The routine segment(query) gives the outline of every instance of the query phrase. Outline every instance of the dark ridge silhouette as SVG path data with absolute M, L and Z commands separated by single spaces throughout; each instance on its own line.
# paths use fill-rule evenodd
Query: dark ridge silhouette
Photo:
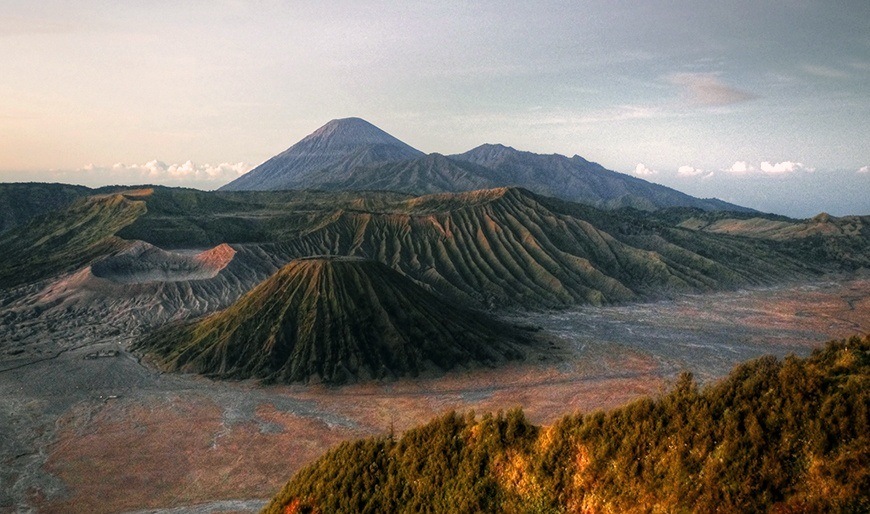
M 34 218 L 52 211 L 59 210 L 67 207 L 80 198 L 93 194 L 93 190 L 83 186 L 53 183 L 32 183 L 10 183 L 0 184 L 0 233 L 22 226 Z

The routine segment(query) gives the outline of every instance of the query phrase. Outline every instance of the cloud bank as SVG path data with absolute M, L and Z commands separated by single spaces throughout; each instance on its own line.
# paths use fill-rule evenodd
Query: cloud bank
M 731 167 L 725 170 L 733 174 L 744 174 L 756 172 L 771 175 L 782 175 L 795 173 L 800 171 L 809 172 L 815 171 L 815 168 L 809 167 L 800 162 L 792 161 L 785 161 L 773 163 L 769 161 L 762 161 L 758 167 L 746 161 L 736 161 Z
M 745 161 L 736 161 L 727 171 L 734 173 L 747 173 L 755 170 L 756 168 L 750 164 Z
M 775 163 L 773 164 L 767 161 L 765 161 L 760 164 L 760 168 L 764 173 L 775 174 L 792 173 L 800 170 L 813 171 L 799 162 L 787 161 Z
M 53 172 L 58 179 L 70 178 L 74 177 L 78 181 L 91 185 L 122 184 L 141 184 L 146 183 L 187 186 L 207 189 L 220 186 L 251 170 L 252 166 L 246 163 L 197 164 L 189 160 L 180 164 L 170 164 L 157 160 L 152 160 L 142 164 L 131 164 L 117 163 L 111 166 L 102 166 L 91 164 L 74 171 L 61 171 Z

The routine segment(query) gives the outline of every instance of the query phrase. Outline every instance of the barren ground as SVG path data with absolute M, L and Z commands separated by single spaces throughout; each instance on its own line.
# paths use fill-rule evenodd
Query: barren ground
M 573 410 L 590 410 L 617 406 L 637 397 L 662 391 L 678 372 L 688 369 L 705 382 L 725 375 L 735 363 L 765 354 L 806 354 L 828 339 L 870 332 L 870 278 L 702 295 L 689 295 L 663 302 L 529 314 L 515 320 L 536 325 L 563 340 L 563 362 L 514 364 L 505 368 L 454 373 L 439 377 L 340 387 L 308 386 L 261 386 L 252 382 L 214 382 L 200 377 L 161 374 L 138 363 L 125 349 L 128 340 L 80 338 L 81 348 L 54 342 L 75 340 L 75 334 L 38 333 L 38 319 L 27 326 L 39 336 L 30 338 L 42 353 L 23 352 L 0 363 L 0 512 L 28 511 L 53 512 L 254 512 L 297 470 L 342 440 L 406 429 L 450 409 L 484 412 L 521 406 L 535 423 L 548 423 Z

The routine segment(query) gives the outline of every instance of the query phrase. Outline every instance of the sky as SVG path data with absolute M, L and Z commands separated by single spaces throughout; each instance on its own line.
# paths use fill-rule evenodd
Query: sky
M 56 181 L 92 185 L 147 182 L 214 189 L 283 150 L 331 119 L 360 116 L 423 152 L 460 153 L 484 143 L 501 143 L 526 151 L 582 156 L 609 168 L 703 197 L 714 197 L 770 212 L 806 218 L 824 210 L 832 214 L 870 214 L 870 1 L 690 1 L 450 2 L 159 0 L 128 2 L 86 0 L 0 1 L 0 181 Z

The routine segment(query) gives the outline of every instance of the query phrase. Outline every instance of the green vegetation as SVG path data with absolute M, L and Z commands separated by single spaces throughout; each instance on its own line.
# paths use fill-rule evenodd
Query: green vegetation
M 297 474 L 265 508 L 264 513 L 351 512 L 870 512 L 870 336 L 830 342 L 807 359 L 765 357 L 739 366 L 724 381 L 699 389 L 689 374 L 682 374 L 670 392 L 657 399 L 642 399 L 613 411 L 568 415 L 551 426 L 542 428 L 530 424 L 519 410 L 479 417 L 449 413 L 396 439 L 392 435 L 343 444 Z
M 320 226 L 340 212 L 347 210 L 375 211 L 393 203 L 407 199 L 408 195 L 387 192 L 373 193 L 331 193 L 319 191 L 221 192 L 207 192 L 189 189 L 157 187 L 147 200 L 148 212 L 118 233 L 119 237 L 142 240 L 166 249 L 215 246 L 222 243 L 236 244 L 269 243 L 291 240 Z
M 296 382 L 319 381 L 337 383 L 358 379 L 415 375 L 428 370 L 446 370 L 459 366 L 490 364 L 524 357 L 522 346 L 529 341 L 517 328 L 496 321 L 483 314 L 454 307 L 382 263 L 348 258 L 310 258 L 292 261 L 229 308 L 197 322 L 166 328 L 139 341 L 137 347 L 155 357 L 165 367 L 225 378 L 260 378 L 267 381 Z
M 838 263 L 842 270 L 851 271 L 870 267 L 870 216 L 854 216 L 834 217 L 824 213 L 806 220 L 794 220 L 781 216 L 753 213 L 717 212 L 706 212 L 695 209 L 667 209 L 655 213 L 656 218 L 681 228 L 685 228 L 695 231 L 736 236 L 745 241 L 756 240 L 770 241 L 772 248 L 786 256 L 814 266 L 824 266 L 830 263 Z
M 65 210 L 54 211 L 36 218 L 28 224 L 3 234 L 0 238 L 0 253 L 4 258 L 0 263 L 0 287 L 11 287 L 36 281 L 59 273 L 72 271 L 88 264 L 98 257 L 115 252 L 128 246 L 129 242 L 115 236 L 116 233 L 146 211 L 144 201 L 130 199 L 122 194 L 112 194 L 87 197 L 77 201 Z
M 22 226 L 34 218 L 45 213 L 67 207 L 76 200 L 93 193 L 88 187 L 63 184 L 33 183 L 6 183 L 0 185 L 0 233 Z

